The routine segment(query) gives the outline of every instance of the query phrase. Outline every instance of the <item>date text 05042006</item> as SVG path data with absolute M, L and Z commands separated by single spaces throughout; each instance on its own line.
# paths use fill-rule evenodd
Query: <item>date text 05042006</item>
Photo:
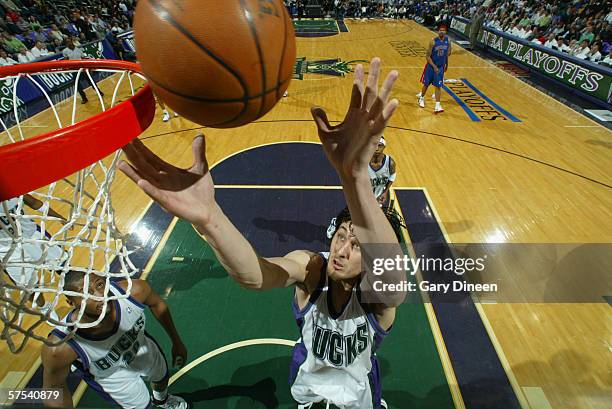
M 9 405 L 15 403 L 41 403 L 46 400 L 62 401 L 62 389 L 48 389 L 34 388 L 22 389 L 0 388 L 0 405 Z

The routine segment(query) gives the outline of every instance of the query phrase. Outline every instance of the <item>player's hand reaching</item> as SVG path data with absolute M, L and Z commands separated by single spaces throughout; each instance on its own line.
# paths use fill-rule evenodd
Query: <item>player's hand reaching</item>
M 331 126 L 324 110 L 319 107 L 312 107 L 312 114 L 318 129 L 318 133 L 327 156 L 343 180 L 352 179 L 362 176 L 367 176 L 367 167 L 388 122 L 399 104 L 397 99 L 389 100 L 390 93 L 399 74 L 396 70 L 389 72 L 380 90 L 378 84 L 380 69 L 380 58 L 374 58 L 371 63 L 369 69 L 367 84 L 364 84 L 364 67 L 360 64 L 356 67 L 350 104 L 343 122 L 335 126 Z
M 203 135 L 199 134 L 194 140 L 192 146 L 194 158 L 194 163 L 189 169 L 182 169 L 169 164 L 161 159 L 147 148 L 140 140 L 136 139 L 127 145 L 123 149 L 130 162 L 120 161 L 117 167 L 129 177 L 146 193 L 168 211 L 174 215 L 195 224 L 205 224 L 209 222 L 212 208 L 215 204 L 214 195 L 214 186 L 205 154 L 205 140 Z
M 177 368 L 181 368 L 185 365 L 187 358 L 187 350 L 184 344 L 181 341 L 173 343 L 172 348 L 172 363 L 173 367 Z

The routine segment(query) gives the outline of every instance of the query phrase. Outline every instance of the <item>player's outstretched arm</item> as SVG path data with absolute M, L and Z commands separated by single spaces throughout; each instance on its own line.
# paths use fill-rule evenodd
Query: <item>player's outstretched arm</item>
M 205 140 L 203 135 L 198 135 L 193 142 L 194 165 L 187 169 L 181 169 L 167 163 L 154 154 L 139 140 L 135 140 L 123 148 L 130 162 L 121 161 L 117 166 L 155 201 L 172 214 L 193 224 L 197 230 L 207 241 L 213 249 L 219 261 L 234 280 L 246 288 L 261 290 L 288 286 L 294 283 L 304 283 L 307 273 L 309 256 L 304 251 L 284 257 L 268 258 L 259 257 L 251 245 L 229 220 L 215 200 L 214 193 L 214 186 L 205 154 Z
M 66 379 L 70 371 L 71 364 L 77 357 L 76 353 L 65 343 L 55 347 L 44 345 L 41 352 L 41 356 L 43 368 L 43 388 L 48 389 L 62 389 L 62 400 L 45 400 L 44 407 L 73 408 L 72 396 L 66 382 Z M 52 341 L 59 341 L 56 337 L 51 335 Z
M 172 366 L 177 367 L 181 367 L 186 363 L 187 357 L 187 350 L 174 324 L 169 308 L 162 298 L 156 293 L 146 281 L 136 279 L 132 281 L 131 296 L 143 304 L 149 307 L 152 313 L 168 335 L 172 342 Z M 127 286 L 127 282 L 123 282 L 119 285 Z
M 375 257 L 393 258 L 404 255 L 393 230 L 372 193 L 368 170 L 369 163 L 386 126 L 399 104 L 396 99 L 390 100 L 391 91 L 399 73 L 394 70 L 389 73 L 379 90 L 380 59 L 374 58 L 370 64 L 367 82 L 364 82 L 364 68 L 360 64 L 356 68 L 350 104 L 343 122 L 335 126 L 331 126 L 323 109 L 315 106 L 312 111 L 326 155 L 336 170 L 340 178 L 353 225 L 362 250 L 362 258 L 366 258 L 365 262 L 371 265 L 368 258 Z M 377 301 L 383 305 L 392 307 L 398 305 L 403 301 L 405 293 L 389 293 Z M 393 270 L 375 278 L 386 283 L 398 283 L 405 279 L 405 272 Z M 376 246 L 376 254 L 370 254 L 367 245 Z M 366 274 L 364 283 L 374 278 L 371 274 Z

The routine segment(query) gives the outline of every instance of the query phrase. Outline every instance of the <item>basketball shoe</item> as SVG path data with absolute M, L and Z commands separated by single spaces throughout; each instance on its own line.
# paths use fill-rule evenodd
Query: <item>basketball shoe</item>
M 174 395 L 168 395 L 165 401 L 161 402 L 154 399 L 152 399 L 154 406 L 164 409 L 188 409 L 189 407 L 188 403 L 182 398 L 178 396 Z

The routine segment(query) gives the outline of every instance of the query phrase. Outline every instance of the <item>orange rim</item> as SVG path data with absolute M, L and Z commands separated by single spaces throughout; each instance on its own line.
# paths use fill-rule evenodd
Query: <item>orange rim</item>
M 8 145 L 0 146 L 0 201 L 25 194 L 66 177 L 113 153 L 144 132 L 152 123 L 155 112 L 155 100 L 149 85 L 145 86 L 129 99 L 76 124 Z M 27 73 L 38 73 L 84 69 L 114 69 L 142 73 L 140 66 L 130 62 L 110 60 L 76 60 L 72 61 L 52 61 L 0 67 L 0 78 Z

